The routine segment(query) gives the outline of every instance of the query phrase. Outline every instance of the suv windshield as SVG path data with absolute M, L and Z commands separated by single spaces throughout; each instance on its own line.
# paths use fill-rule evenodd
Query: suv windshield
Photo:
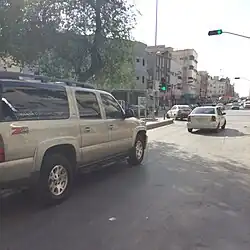
M 192 113 L 193 114 L 215 114 L 215 109 L 213 108 L 201 108 L 197 107 L 199 108 L 194 109 Z

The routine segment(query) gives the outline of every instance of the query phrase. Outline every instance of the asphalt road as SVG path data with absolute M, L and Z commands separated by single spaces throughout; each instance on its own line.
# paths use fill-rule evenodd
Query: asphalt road
M 117 164 L 102 171 L 81 177 L 72 197 L 67 201 L 59 206 L 45 209 L 38 208 L 31 200 L 28 193 L 17 194 L 1 200 L 1 215 L 0 250 L 8 250 L 97 250 L 207 250 L 250 250 L 250 244 L 250 111 L 227 111 L 227 129 L 217 134 L 196 132 L 192 134 L 188 133 L 184 122 L 176 122 L 172 125 L 149 131 L 149 145 L 143 166 L 134 168 L 130 168 L 123 164 Z

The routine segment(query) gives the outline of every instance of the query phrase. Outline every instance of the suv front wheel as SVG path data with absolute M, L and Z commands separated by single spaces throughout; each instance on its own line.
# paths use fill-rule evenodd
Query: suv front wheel
M 128 160 L 128 162 L 129 164 L 134 166 L 136 165 L 140 165 L 144 157 L 145 147 L 145 141 L 142 136 L 138 135 L 137 135 L 134 146 L 133 147 L 131 150 Z

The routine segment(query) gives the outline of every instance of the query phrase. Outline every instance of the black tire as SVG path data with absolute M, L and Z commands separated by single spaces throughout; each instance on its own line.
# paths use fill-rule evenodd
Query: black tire
M 48 154 L 44 159 L 42 165 L 40 176 L 37 189 L 38 191 L 38 197 L 42 204 L 47 205 L 52 205 L 60 203 L 66 199 L 70 194 L 73 182 L 73 169 L 68 159 L 62 155 L 60 154 Z M 61 173 L 64 173 L 67 179 L 65 186 L 66 187 L 63 187 L 64 190 L 55 195 L 56 190 L 55 192 L 56 187 L 54 190 L 54 194 L 52 191 L 49 187 L 49 179 L 53 169 L 56 171 L 57 170 Z M 53 180 L 55 181 L 53 182 L 60 181 L 58 176 L 58 180 Z M 60 167 L 62 167 L 60 172 Z
M 224 130 L 226 126 L 226 119 L 225 122 L 221 127 L 221 129 L 223 129 Z
M 192 133 L 193 129 L 192 128 L 188 128 L 188 132 L 191 133 Z
M 168 120 L 170 118 L 171 117 L 167 114 L 166 116 Z
M 140 165 L 144 157 L 145 149 L 145 142 L 144 138 L 140 135 L 137 135 L 134 146 L 133 147 L 130 152 L 128 160 L 128 163 L 133 166 L 135 166 Z M 138 143 L 142 147 L 141 150 L 142 150 L 141 154 L 139 158 L 137 157 L 139 156 L 137 152 L 137 146 L 139 147 Z

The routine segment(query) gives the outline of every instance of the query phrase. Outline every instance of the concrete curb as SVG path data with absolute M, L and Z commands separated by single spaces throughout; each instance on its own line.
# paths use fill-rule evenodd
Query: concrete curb
M 147 130 L 149 130 L 157 128 L 168 125 L 173 124 L 174 120 L 172 119 L 167 119 L 169 120 L 164 120 L 162 121 L 149 124 L 145 125 L 147 126 Z

